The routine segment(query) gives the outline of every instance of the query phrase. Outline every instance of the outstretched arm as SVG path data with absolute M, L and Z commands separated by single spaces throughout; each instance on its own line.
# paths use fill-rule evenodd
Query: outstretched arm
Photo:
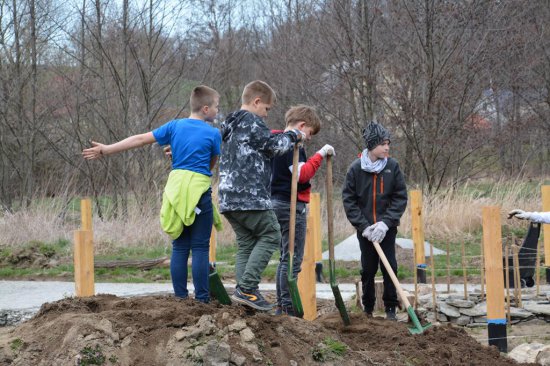
M 142 134 L 134 135 L 113 144 L 107 145 L 92 141 L 93 148 L 84 149 L 82 152 L 83 157 L 90 160 L 99 158 L 102 155 L 108 155 L 117 153 L 128 150 L 133 148 L 140 147 L 145 145 L 154 143 L 156 141 L 154 137 L 152 132 Z
M 550 212 L 528 212 L 518 209 L 514 209 L 508 213 L 508 218 L 516 217 L 516 218 L 528 220 L 538 223 L 550 224 Z

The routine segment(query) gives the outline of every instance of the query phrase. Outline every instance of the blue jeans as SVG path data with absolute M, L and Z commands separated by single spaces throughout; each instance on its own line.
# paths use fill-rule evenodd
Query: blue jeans
M 210 301 L 209 292 L 209 246 L 211 233 L 213 222 L 213 212 L 211 196 L 211 191 L 210 189 L 202 195 L 197 205 L 200 210 L 200 214 L 197 214 L 194 223 L 190 226 L 186 226 L 180 236 L 172 242 L 173 246 L 171 258 L 170 269 L 174 291 L 176 297 L 184 298 L 188 297 L 187 283 L 188 271 L 187 265 L 190 251 L 192 256 L 192 273 L 193 283 L 195 290 L 195 298 L 200 301 L 206 303 Z
M 291 298 L 287 282 L 289 255 L 289 238 L 290 216 L 290 202 L 283 201 L 272 199 L 273 208 L 276 214 L 281 230 L 280 253 L 281 251 L 280 261 L 277 269 L 276 280 L 277 305 L 284 307 L 288 307 L 292 306 Z M 303 202 L 297 202 L 296 211 L 295 238 L 293 266 L 293 278 L 296 278 L 301 270 L 301 265 L 303 261 L 307 223 L 306 204 Z

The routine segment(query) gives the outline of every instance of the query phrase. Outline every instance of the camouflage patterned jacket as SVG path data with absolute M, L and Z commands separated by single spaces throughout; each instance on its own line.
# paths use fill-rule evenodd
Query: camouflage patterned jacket
M 281 134 L 272 134 L 262 119 L 254 114 L 244 110 L 239 110 L 228 115 L 221 128 L 222 141 L 220 164 L 219 202 L 220 212 L 232 211 L 265 210 L 272 209 L 270 196 L 271 166 L 270 159 L 274 156 L 281 155 L 292 149 L 297 138 L 295 133 L 291 131 Z

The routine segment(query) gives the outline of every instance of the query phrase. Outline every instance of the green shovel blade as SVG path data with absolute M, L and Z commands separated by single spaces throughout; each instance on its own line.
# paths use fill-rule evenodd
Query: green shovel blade
M 301 300 L 297 283 L 297 279 L 292 277 L 293 260 L 292 255 L 294 253 L 290 253 L 289 263 L 287 271 L 287 280 L 293 308 L 294 312 L 296 316 L 302 318 L 304 314 L 303 306 Z
M 407 308 L 407 312 L 409 316 L 409 317 L 413 323 L 414 327 L 410 327 L 408 328 L 410 333 L 413 334 L 419 334 L 423 333 L 426 329 L 430 328 L 433 325 L 430 323 L 425 324 L 427 325 L 422 326 L 412 306 L 408 306 Z
M 230 305 L 231 301 L 229 296 L 223 284 L 219 275 L 215 269 L 209 275 L 209 279 L 210 291 L 213 296 L 222 304 L 226 305 Z

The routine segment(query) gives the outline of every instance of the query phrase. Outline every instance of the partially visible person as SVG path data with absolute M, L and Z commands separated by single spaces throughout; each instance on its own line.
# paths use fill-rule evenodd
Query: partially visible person
M 550 212 L 528 212 L 518 209 L 514 209 L 508 213 L 508 218 L 514 217 L 519 219 L 528 220 L 533 222 L 538 223 L 550 224 Z
M 394 273 L 397 274 L 397 264 L 395 246 L 398 225 L 407 205 L 407 191 L 404 177 L 396 160 L 389 157 L 390 141 L 390 134 L 383 126 L 372 121 L 362 133 L 367 147 L 362 153 L 360 158 L 355 160 L 349 168 L 345 180 L 342 193 L 343 203 L 347 218 L 356 229 L 361 251 L 361 275 L 363 294 L 362 300 L 364 311 L 368 317 L 372 317 L 375 303 L 375 278 L 379 265 L 382 271 L 384 288 L 383 299 L 387 319 L 396 321 L 396 308 L 399 304 L 396 289 L 385 267 L 381 262 L 378 254 L 372 243 L 379 243 Z
M 272 306 L 259 291 L 261 276 L 274 252 L 279 246 L 281 238 L 280 227 L 271 202 L 271 164 L 270 159 L 292 150 L 293 146 L 302 139 L 303 133 L 298 130 L 290 130 L 280 134 L 272 134 L 264 121 L 276 100 L 275 92 L 267 83 L 257 80 L 245 85 L 242 96 L 242 104 L 240 110 L 229 114 L 222 125 L 222 143 L 220 163 L 219 202 L 221 211 L 231 225 L 236 235 L 237 247 L 235 270 L 237 285 L 231 297 L 235 302 L 263 311 L 271 310 Z
M 212 204 L 211 195 L 211 171 L 217 162 L 220 151 L 221 137 L 219 131 L 205 122 L 212 121 L 218 113 L 219 93 L 208 86 L 201 85 L 194 88 L 190 97 L 191 114 L 188 118 L 172 120 L 150 132 L 132 136 L 111 145 L 106 145 L 96 142 L 92 142 L 93 147 L 83 150 L 82 154 L 85 159 L 96 159 L 104 155 L 110 155 L 157 142 L 161 145 L 171 145 L 169 150 L 172 161 L 172 168 L 164 190 L 161 212 L 161 226 L 174 239 L 170 265 L 170 269 L 175 296 L 181 298 L 188 298 L 187 280 L 188 274 L 187 266 L 190 251 L 192 256 L 192 274 L 195 291 L 195 299 L 208 304 L 210 299 L 209 290 L 209 242 L 213 221 L 220 227 L 221 222 Z
M 289 256 L 290 202 L 293 162 L 293 150 L 282 155 L 272 158 L 271 201 L 281 229 L 282 239 L 279 247 L 281 255 L 276 274 L 277 314 L 295 315 L 287 282 Z M 295 279 L 301 270 L 301 264 L 303 260 L 307 222 L 306 205 L 310 202 L 311 180 L 321 165 L 323 159 L 328 155 L 334 155 L 334 148 L 330 145 L 325 145 L 308 159 L 303 145 L 299 150 L 298 179 L 295 230 L 295 241 L 292 274 Z M 307 142 L 318 133 L 321 127 L 319 118 L 314 108 L 304 105 L 299 105 L 290 108 L 285 115 L 286 131 L 296 129 L 305 133 Z M 284 131 L 272 131 L 277 134 Z

